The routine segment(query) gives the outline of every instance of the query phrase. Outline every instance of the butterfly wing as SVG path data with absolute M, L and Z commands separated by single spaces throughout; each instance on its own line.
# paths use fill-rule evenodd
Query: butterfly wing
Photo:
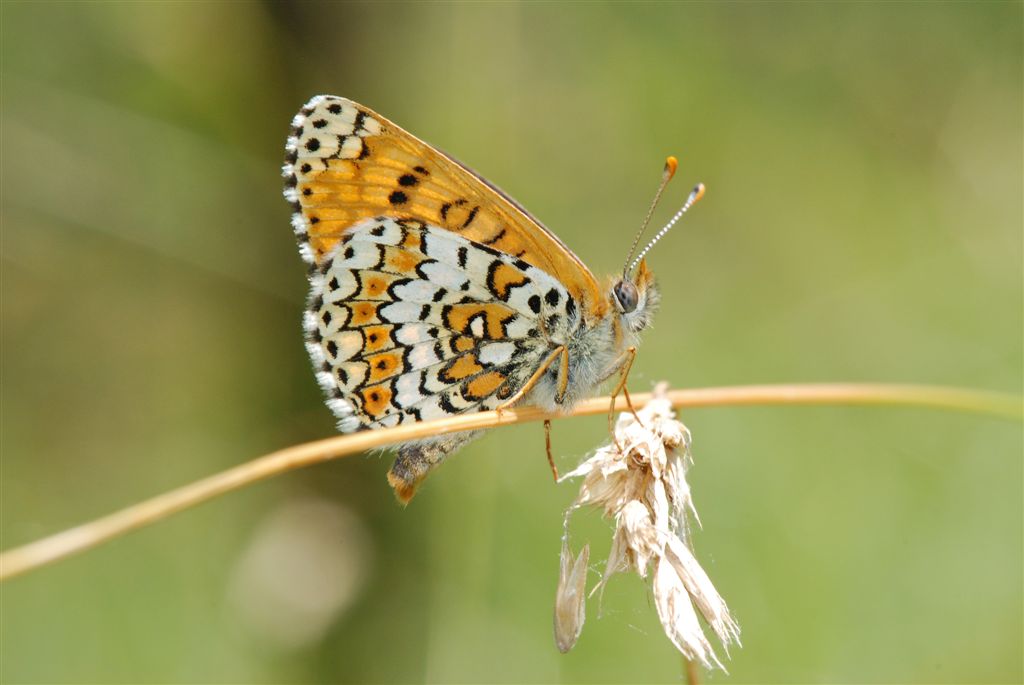
M 581 307 L 584 318 L 591 322 L 602 316 L 609 305 L 592 273 L 563 243 L 510 198 L 459 163 L 374 112 L 347 99 L 331 96 L 315 96 L 294 119 L 283 172 L 287 183 L 286 197 L 294 205 L 293 225 L 305 260 L 316 266 L 334 249 L 346 231 L 359 222 L 377 216 L 417 220 L 510 255 L 549 274 L 555 274 Z
M 346 233 L 311 275 L 311 300 L 304 320 L 308 348 L 317 370 L 317 377 L 343 432 L 389 426 L 495 407 L 519 389 L 550 352 L 549 336 L 568 337 L 581 323 L 576 301 L 557 280 L 526 262 L 443 229 L 412 220 L 381 217 L 360 221 Z

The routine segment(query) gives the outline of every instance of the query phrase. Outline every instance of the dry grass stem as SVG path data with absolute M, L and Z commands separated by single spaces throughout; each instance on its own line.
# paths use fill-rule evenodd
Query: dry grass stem
M 580 403 L 571 414 L 552 416 L 533 408 L 510 409 L 501 413 L 483 412 L 394 428 L 334 437 L 286 448 L 68 530 L 0 554 L 0 580 L 5 580 L 75 554 L 228 492 L 294 469 L 421 437 L 540 420 L 607 413 L 610 399 L 602 396 Z M 919 406 L 978 413 L 1019 420 L 1024 416 L 1020 399 L 1008 395 L 943 387 L 875 384 L 818 384 L 814 385 L 741 386 L 670 391 L 667 396 L 674 407 L 705 407 L 735 405 L 814 404 L 898 405 Z M 652 399 L 650 394 L 633 395 L 634 404 L 641 405 Z M 618 412 L 626 408 L 625 398 L 619 398 L 613 406 Z

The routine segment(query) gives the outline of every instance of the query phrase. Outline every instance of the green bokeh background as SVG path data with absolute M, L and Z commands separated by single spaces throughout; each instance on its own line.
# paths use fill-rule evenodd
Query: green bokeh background
M 664 306 L 643 345 L 630 382 L 638 391 L 663 378 L 676 386 L 839 380 L 940 382 L 1022 393 L 1022 3 L 686 4 L 472 4 L 2 3 L 2 547 L 14 547 L 281 447 L 333 434 L 333 424 L 308 367 L 299 327 L 306 285 L 280 193 L 279 167 L 289 120 L 310 95 L 325 92 L 354 98 L 463 160 L 516 196 L 601 275 L 618 269 L 668 153 L 680 156 L 681 170 L 665 204 L 675 206 L 698 179 L 708 184 L 707 198 L 650 256 L 664 289 Z M 396 505 L 384 481 L 387 457 L 359 457 L 295 472 L 232 494 L 86 554 L 2 585 L 1 659 L 4 682 L 679 682 L 682 663 L 659 629 L 647 588 L 633 575 L 614 580 L 570 655 L 558 655 L 550 632 L 561 520 L 575 487 L 550 483 L 538 424 L 493 432 L 448 462 L 406 511 Z M 695 550 L 743 626 L 743 644 L 711 682 L 1022 682 L 1022 437 L 1020 424 L 922 409 L 710 408 L 684 413 L 696 441 L 691 483 L 704 524 Z M 315 610 L 328 603 L 333 575 L 356 578 L 312 637 L 239 580 L 270 520 L 311 502 L 340 522 L 322 538 L 342 552 L 332 566 L 287 550 L 262 559 L 274 581 L 306 591 Z M 570 467 L 606 438 L 603 417 L 556 423 L 554 441 L 560 466 Z M 610 538 L 608 523 L 588 512 L 574 522 L 573 544 L 592 543 L 595 581 Z M 275 635 L 251 621 L 261 611 L 281 620 Z M 299 537 L 323 522 L 308 514 L 290 529 Z

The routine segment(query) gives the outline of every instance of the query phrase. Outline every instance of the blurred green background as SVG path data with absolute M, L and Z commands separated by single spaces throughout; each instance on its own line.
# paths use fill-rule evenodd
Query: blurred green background
M 278 171 L 290 118 L 312 94 L 353 97 L 472 166 L 523 202 L 601 275 L 617 269 L 656 185 L 665 154 L 679 155 L 682 169 L 655 221 L 664 220 L 698 179 L 708 184 L 708 197 L 650 256 L 665 302 L 630 377 L 636 391 L 664 378 L 676 386 L 838 380 L 939 382 L 1022 393 L 1022 3 L 678 4 L 536 4 L 2 3 L 2 547 L 11 548 L 290 444 L 331 435 L 334 426 L 309 369 L 299 325 L 306 287 Z M 660 630 L 648 590 L 635 575 L 615 579 L 570 655 L 557 654 L 550 629 L 562 514 L 576 487 L 550 483 L 539 424 L 493 432 L 445 464 L 406 511 L 397 506 L 384 480 L 388 456 L 357 457 L 277 477 L 2 586 L 2 677 L 5 682 L 679 682 L 682 662 Z M 694 495 L 704 523 L 695 550 L 743 626 L 743 645 L 712 682 L 1018 682 L 1022 681 L 1022 432 L 1019 423 L 920 410 L 826 408 L 719 408 L 684 413 L 695 439 Z M 553 443 L 564 470 L 607 438 L 603 417 L 556 423 Z M 591 541 L 594 582 L 611 538 L 609 524 L 591 512 L 574 518 L 573 545 Z

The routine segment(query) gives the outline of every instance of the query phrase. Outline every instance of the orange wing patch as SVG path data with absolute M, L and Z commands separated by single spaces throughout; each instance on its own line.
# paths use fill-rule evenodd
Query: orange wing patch
M 363 410 L 369 415 L 376 419 L 382 416 L 389 408 L 392 395 L 392 390 L 386 385 L 381 385 L 368 388 L 365 388 L 360 392 L 363 399 Z
M 349 307 L 351 314 L 349 325 L 351 327 L 359 327 L 374 323 L 380 323 L 377 314 L 378 303 L 372 302 L 354 302 Z
M 477 341 L 470 336 L 458 336 L 454 342 L 454 349 L 458 352 L 466 352 L 475 349 L 477 345 Z
M 390 343 L 390 336 L 393 326 L 387 325 L 370 326 L 365 329 L 363 338 L 364 342 L 363 350 L 372 353 L 386 348 Z
M 460 356 L 441 370 L 438 376 L 442 381 L 449 383 L 455 383 L 479 373 L 483 371 L 484 367 L 479 364 L 475 355 L 471 353 Z
M 503 300 L 507 301 L 510 295 L 510 289 L 516 287 L 524 285 L 530 282 L 529 278 L 520 270 L 510 265 L 503 262 L 496 262 L 494 266 L 490 269 L 487 280 L 488 287 L 494 295 Z
M 478 338 L 484 338 L 498 340 L 505 337 L 505 324 L 517 315 L 515 311 L 504 305 L 497 303 L 482 304 L 478 303 L 468 303 L 445 306 L 443 316 L 445 325 L 451 330 Z
M 364 357 L 370 368 L 370 372 L 368 383 L 372 384 L 391 377 L 403 371 L 402 354 L 397 352 L 384 352 Z
M 491 395 L 500 386 L 505 382 L 506 376 L 496 371 L 492 371 L 481 375 L 469 382 L 466 387 L 464 394 L 466 398 L 474 401 L 481 400 Z
M 392 300 L 388 293 L 388 288 L 394 281 L 404 277 L 400 275 L 377 271 L 359 271 L 358 274 L 361 285 L 360 291 L 353 296 L 355 299 L 372 300 Z
M 343 98 L 318 95 L 294 119 L 284 171 L 289 187 L 285 194 L 296 210 L 293 222 L 305 258 L 316 265 L 334 248 L 346 230 L 361 220 L 380 215 L 418 220 L 443 228 L 516 257 L 552 275 L 556 275 L 581 305 L 586 319 L 593 320 L 607 312 L 608 303 L 592 273 L 565 245 L 514 201 L 459 163 L 372 111 Z

